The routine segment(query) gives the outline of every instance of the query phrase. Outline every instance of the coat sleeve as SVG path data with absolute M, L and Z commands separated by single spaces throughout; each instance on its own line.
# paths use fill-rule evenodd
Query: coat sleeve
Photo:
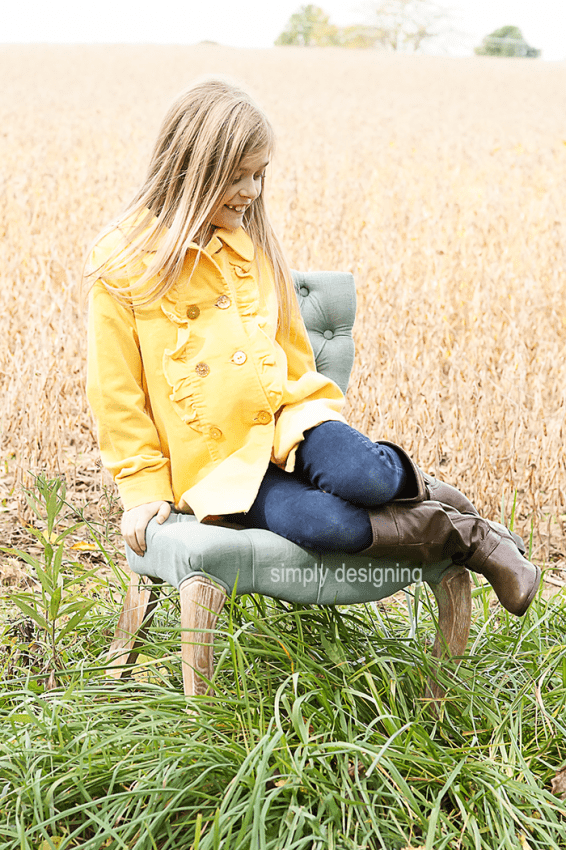
M 157 431 L 150 414 L 150 407 L 144 387 L 143 367 L 134 313 L 111 295 L 101 281 L 96 281 L 91 293 L 89 312 L 87 386 L 87 396 L 96 421 L 102 461 L 117 483 L 125 510 L 155 500 L 173 501 L 169 459 L 163 455 Z

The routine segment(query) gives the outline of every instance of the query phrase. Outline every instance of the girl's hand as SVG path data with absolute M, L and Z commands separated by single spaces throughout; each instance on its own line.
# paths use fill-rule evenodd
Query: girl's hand
M 142 558 L 146 550 L 145 532 L 149 521 L 155 516 L 157 516 L 157 521 L 160 525 L 170 516 L 171 507 L 170 503 L 162 500 L 143 504 L 124 512 L 121 521 L 121 531 L 124 538 L 131 549 Z

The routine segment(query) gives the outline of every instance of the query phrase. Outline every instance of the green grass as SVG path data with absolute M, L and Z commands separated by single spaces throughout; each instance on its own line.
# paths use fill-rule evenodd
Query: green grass
M 53 561 L 66 527 L 78 518 L 59 499 L 56 524 L 44 541 L 46 557 L 36 556 L 45 574 L 37 599 L 45 614 L 60 617 L 55 632 L 24 615 L 27 608 L 6 607 L 0 627 L 0 849 L 8 850 L 57 850 L 111 848 L 118 850 L 293 850 L 425 848 L 429 850 L 547 850 L 566 847 L 566 803 L 551 794 L 551 781 L 566 761 L 566 606 L 563 593 L 548 601 L 538 597 L 523 620 L 489 608 L 484 588 L 474 591 L 473 627 L 467 650 L 459 665 L 431 659 L 435 605 L 424 593 L 410 611 L 400 604 L 335 609 L 293 606 L 249 595 L 227 603 L 216 634 L 216 698 L 186 700 L 182 691 L 177 593 L 165 594 L 134 679 L 122 682 L 106 679 L 103 664 L 120 607 L 102 583 L 88 585 L 89 610 L 68 630 L 60 613 L 68 598 L 80 601 L 66 552 Z M 426 697 L 427 678 L 434 674 L 448 689 L 447 696 L 436 709 Z M 47 604 L 59 586 L 57 605 Z
M 148 656 L 139 681 L 108 683 L 101 664 L 116 613 L 99 605 L 84 619 L 66 651 L 66 670 L 57 674 L 57 687 L 49 691 L 28 656 L 27 667 L 14 664 L 14 640 L 5 654 L 4 686 L 0 702 L 0 847 L 5 848 L 148 848 L 352 848 L 566 848 L 566 804 L 550 794 L 550 780 L 566 760 L 566 621 L 564 600 L 538 601 L 523 621 L 498 614 L 486 622 L 478 608 L 468 652 L 455 673 L 444 664 L 439 673 L 450 686 L 449 696 L 436 714 L 423 696 L 431 662 L 429 642 L 435 630 L 430 611 L 422 611 L 416 639 L 407 639 L 408 620 L 404 610 L 294 608 L 245 596 L 228 607 L 216 639 L 216 700 L 192 699 L 197 715 L 187 714 L 178 655 L 178 613 L 174 600 L 165 601 L 144 653 Z

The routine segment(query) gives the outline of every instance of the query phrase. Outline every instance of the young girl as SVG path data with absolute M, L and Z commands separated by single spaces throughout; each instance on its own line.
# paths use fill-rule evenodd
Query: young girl
M 164 523 L 173 506 L 202 520 L 268 529 L 305 547 L 321 551 L 345 551 L 434 563 L 448 557 L 486 575 L 504 606 L 514 614 L 524 615 L 537 590 L 541 571 L 522 556 L 510 532 L 480 517 L 471 503 L 457 490 L 423 474 L 402 449 L 386 441 L 373 442 L 347 425 L 341 413 L 344 395 L 332 381 L 317 372 L 285 259 L 267 215 L 264 198 L 265 174 L 273 151 L 273 133 L 268 120 L 245 92 L 218 79 L 198 83 L 178 97 L 165 119 L 143 185 L 121 216 L 98 237 L 90 262 L 91 281 L 87 394 L 97 422 L 102 460 L 116 481 L 125 507 L 121 529 L 128 545 L 140 556 L 145 552 L 145 529 L 152 518 Z

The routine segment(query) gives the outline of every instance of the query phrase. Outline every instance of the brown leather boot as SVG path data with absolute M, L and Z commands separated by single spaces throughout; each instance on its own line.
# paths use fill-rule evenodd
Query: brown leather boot
M 470 500 L 458 489 L 421 470 L 404 450 L 390 441 L 378 441 L 378 444 L 384 444 L 393 448 L 401 457 L 407 473 L 407 482 L 404 492 L 394 501 L 408 503 L 426 500 L 437 501 L 455 508 L 461 513 L 479 516 L 479 512 Z M 521 537 L 514 532 L 507 530 L 522 555 L 526 553 L 526 548 Z M 497 532 L 506 528 L 498 523 L 496 528 L 492 521 L 487 520 Z
M 502 526 L 500 530 L 493 528 L 488 521 L 477 515 L 460 513 L 454 508 L 436 501 L 424 501 L 405 504 L 391 503 L 369 511 L 373 534 L 373 544 L 359 555 L 413 560 L 429 564 L 449 558 L 486 577 L 502 605 L 514 615 L 523 616 L 532 601 L 540 583 L 541 571 L 521 555 L 509 533 Z
M 376 445 L 386 445 L 394 449 L 401 459 L 407 474 L 407 480 L 403 493 L 394 501 L 408 503 L 429 500 L 438 501 L 456 508 L 460 513 L 479 515 L 477 509 L 466 496 L 454 487 L 422 471 L 402 448 L 391 441 L 377 441 Z
M 424 479 L 428 495 L 428 499 L 441 502 L 456 508 L 461 513 L 467 513 L 479 516 L 479 512 L 463 493 L 453 486 L 441 481 L 435 477 L 419 470 Z M 508 529 L 503 525 L 490 520 L 486 520 L 495 531 L 509 534 L 522 556 L 526 554 L 526 548 L 523 539 L 516 533 Z

